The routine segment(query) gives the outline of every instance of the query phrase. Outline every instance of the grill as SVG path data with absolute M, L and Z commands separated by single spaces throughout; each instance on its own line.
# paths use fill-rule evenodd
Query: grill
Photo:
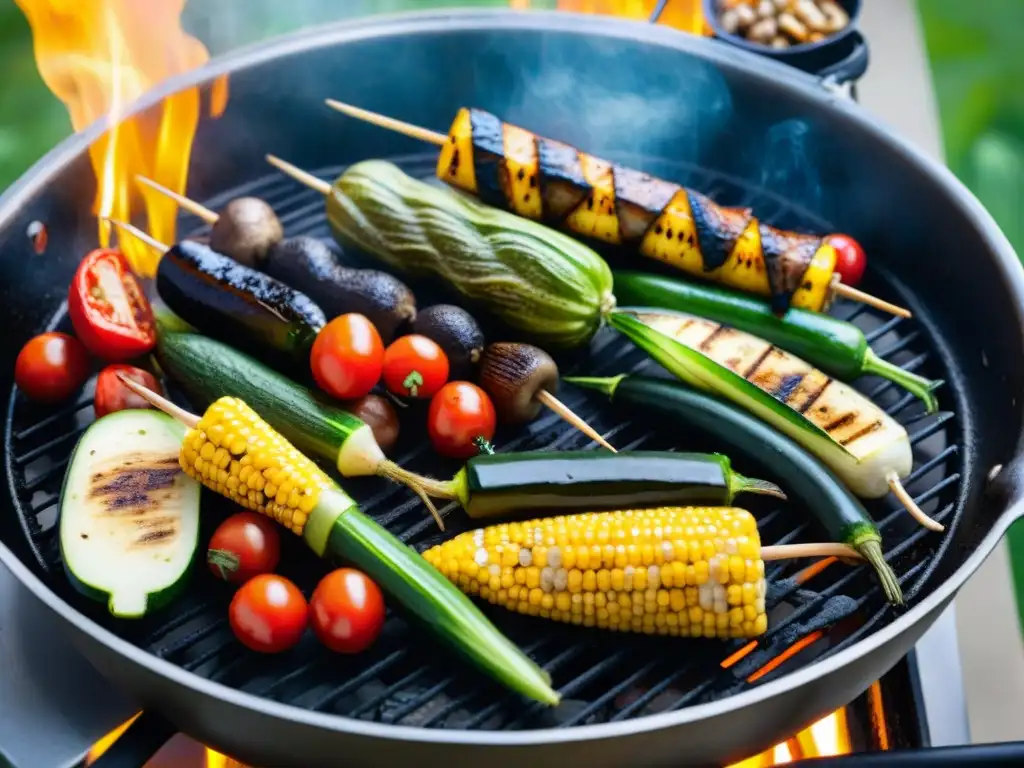
M 209 581 L 195 577 L 187 595 L 167 610 L 128 627 L 110 621 L 104 609 L 74 598 L 77 607 L 141 648 L 198 675 L 250 693 L 303 708 L 384 723 L 429 728 L 521 730 L 619 721 L 721 699 L 821 660 L 890 624 L 898 614 L 886 604 L 868 568 L 825 563 L 774 564 L 768 569 L 770 629 L 759 641 L 685 640 L 685 662 L 679 663 L 680 640 L 613 634 L 551 623 L 494 609 L 490 615 L 506 633 L 550 672 L 565 703 L 553 712 L 523 704 L 433 645 L 395 613 L 390 614 L 380 640 L 369 652 L 353 658 L 334 656 L 310 640 L 292 652 L 271 658 L 244 651 L 234 639 L 226 620 L 230 591 L 209 588 Z M 916 464 L 905 485 L 925 512 L 948 527 L 945 537 L 927 533 L 889 498 L 868 506 L 883 533 L 888 558 L 911 605 L 939 561 L 943 544 L 952 540 L 966 491 L 960 482 L 964 428 L 954 411 L 925 416 L 918 402 L 889 382 L 866 377 L 856 385 L 909 430 Z M 32 551 L 55 591 L 70 593 L 62 577 L 56 522 L 60 484 L 72 445 L 91 420 L 91 382 L 78 404 L 57 413 L 40 411 L 15 392 L 5 427 L 5 451 L 14 500 Z M 620 155 L 614 159 L 678 180 L 726 204 L 752 206 L 770 225 L 821 232 L 833 231 L 831 225 L 769 191 L 699 167 Z M 878 314 L 862 305 L 839 303 L 832 312 L 861 326 L 878 354 L 906 369 L 953 382 L 941 394 L 946 407 L 962 399 L 956 379 L 943 369 L 929 330 L 918 322 Z M 716 450 L 713 439 L 697 441 L 652 427 L 578 391 L 564 391 L 565 401 L 619 448 Z M 344 483 L 369 514 L 420 550 L 439 540 L 432 521 L 414 496 L 376 479 Z M 204 202 L 214 210 L 241 193 L 261 196 L 277 211 L 288 234 L 328 237 L 321 196 L 274 174 Z M 634 370 L 657 371 L 644 355 L 606 329 L 593 342 L 588 363 L 570 358 L 560 362 L 564 373 L 611 374 Z M 747 505 L 757 515 L 764 544 L 793 543 L 821 538 L 812 518 L 803 510 L 758 499 Z M 547 413 L 524 430 L 495 437 L 500 451 L 582 448 L 588 440 Z M 455 467 L 435 458 L 414 414 L 408 414 L 395 458 L 411 470 L 449 477 Z M 308 596 L 325 569 L 292 537 L 285 540 L 280 571 L 294 579 Z M 877 271 L 866 289 L 912 307 L 911 297 Z M 415 176 L 431 177 L 433 153 L 390 158 Z M 205 508 L 203 541 L 219 518 L 210 497 Z M 202 236 L 206 230 L 187 217 L 181 222 L 184 235 Z M 455 532 L 468 527 L 463 513 L 454 511 L 448 521 Z M 53 316 L 51 327 L 67 327 L 63 306 Z M 324 167 L 316 175 L 332 179 L 341 169 Z M 417 291 L 421 307 L 432 303 L 428 294 Z

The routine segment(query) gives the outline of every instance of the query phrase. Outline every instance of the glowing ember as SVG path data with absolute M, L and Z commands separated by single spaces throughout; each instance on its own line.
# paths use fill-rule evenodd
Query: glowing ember
M 761 768 L 765 766 L 783 765 L 798 760 L 819 757 L 829 757 L 850 754 L 851 747 L 845 709 L 840 709 L 816 722 L 793 737 L 762 753 L 733 764 L 728 768 Z
M 98 183 L 95 213 L 129 221 L 140 199 L 133 177 L 140 173 L 178 192 L 184 192 L 192 142 L 200 114 L 200 93 L 195 87 L 172 95 L 151 113 L 121 121 L 125 113 L 140 96 L 162 81 L 203 64 L 209 57 L 204 45 L 184 32 L 179 21 L 186 0 L 16 0 L 28 19 L 32 29 L 37 66 L 46 84 L 66 106 L 76 131 L 106 116 L 110 128 L 89 150 Z M 144 195 L 149 232 L 163 242 L 175 242 L 176 204 L 159 194 Z M 127 238 L 122 247 L 138 273 L 147 276 L 154 273 L 158 257 L 147 247 Z M 226 82 L 220 80 L 213 89 L 211 112 L 216 115 L 223 111 L 227 98 Z M 103 246 L 109 245 L 110 229 L 101 223 L 98 238 Z

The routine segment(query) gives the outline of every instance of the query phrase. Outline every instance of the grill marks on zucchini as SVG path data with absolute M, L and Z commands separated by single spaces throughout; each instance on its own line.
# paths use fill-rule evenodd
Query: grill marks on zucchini
M 854 452 L 864 438 L 883 429 L 885 425 L 877 408 L 856 408 L 847 387 L 778 347 L 725 325 L 685 315 L 640 312 L 636 316 L 645 324 L 698 351 L 741 376 L 752 384 L 803 415 L 842 446 Z
M 476 108 L 459 110 L 437 163 L 437 177 L 480 197 L 484 203 L 510 210 L 523 217 L 563 226 L 576 233 L 614 244 L 625 244 L 637 248 L 643 255 L 666 262 L 689 273 L 709 278 L 742 290 L 769 296 L 774 312 L 783 312 L 790 304 L 821 310 L 827 301 L 831 268 L 821 278 L 807 279 L 815 265 L 834 264 L 834 252 L 820 237 L 781 231 L 760 223 L 749 208 L 722 207 L 698 192 L 607 161 L 501 121 L 491 113 Z

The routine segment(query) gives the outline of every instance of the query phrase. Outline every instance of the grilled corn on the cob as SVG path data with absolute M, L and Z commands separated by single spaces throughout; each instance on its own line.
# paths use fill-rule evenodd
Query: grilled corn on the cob
M 323 471 L 262 420 L 253 410 L 240 400 L 225 397 L 216 401 L 208 408 L 197 426 L 186 434 L 180 454 L 180 465 L 185 472 L 208 487 L 245 508 L 268 516 L 298 535 L 303 535 L 305 526 L 323 491 L 335 485 Z
M 498 680 L 522 694 L 551 705 L 559 702 L 546 673 L 507 639 L 482 615 L 479 610 L 421 557 L 365 515 L 348 495 L 241 400 L 224 396 L 212 404 L 183 441 L 178 461 L 186 473 L 245 508 L 267 515 L 301 536 L 318 555 L 331 555 L 350 561 L 379 583 L 384 590 L 433 631 Z
M 582 514 L 497 525 L 464 533 L 423 553 L 425 558 L 466 593 L 519 612 L 583 626 L 666 635 L 729 638 L 758 636 L 767 630 L 764 569 L 755 518 L 743 509 L 724 507 L 667 507 L 655 509 Z

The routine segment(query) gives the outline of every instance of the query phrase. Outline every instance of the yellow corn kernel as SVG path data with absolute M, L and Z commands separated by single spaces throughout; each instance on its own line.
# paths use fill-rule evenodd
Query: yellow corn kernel
M 333 484 L 329 477 L 265 422 L 243 402 L 234 398 L 223 397 L 208 408 L 197 426 L 186 435 L 179 460 L 186 473 L 245 508 L 265 514 L 300 535 L 322 491 Z M 459 574 L 456 566 L 447 576 L 458 582 Z M 273 476 L 277 482 L 267 482 L 267 476 Z
M 516 611 L 560 621 L 615 630 L 697 637 L 751 637 L 766 630 L 764 578 L 756 522 L 750 514 L 740 509 L 699 507 L 591 513 L 494 526 L 460 535 L 426 552 L 425 557 L 464 591 Z M 490 576 L 472 579 L 477 570 Z

